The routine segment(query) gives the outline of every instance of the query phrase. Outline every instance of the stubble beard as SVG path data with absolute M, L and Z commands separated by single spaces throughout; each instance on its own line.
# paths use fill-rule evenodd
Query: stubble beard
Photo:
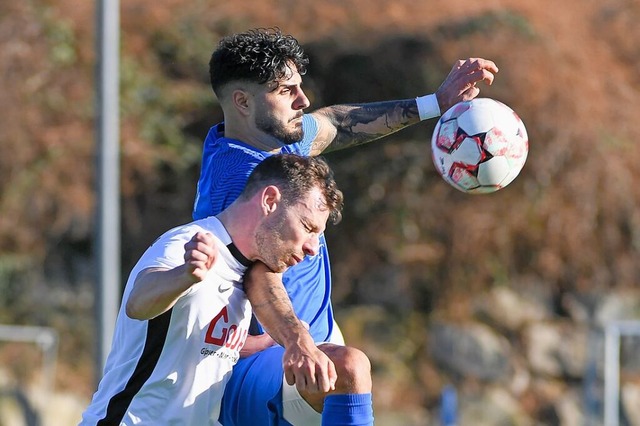
M 256 244 L 258 251 L 261 255 L 266 266 L 274 272 L 279 273 L 284 272 L 288 266 L 278 255 L 282 252 L 283 241 L 281 229 L 283 225 L 281 220 L 275 219 L 277 220 L 271 222 L 271 226 L 267 229 L 263 227 L 256 235 Z
M 272 136 L 284 144 L 288 145 L 299 142 L 301 141 L 304 135 L 304 131 L 301 125 L 297 126 L 294 130 L 289 130 L 283 124 L 270 114 L 265 114 L 256 118 L 256 127 L 263 132 Z

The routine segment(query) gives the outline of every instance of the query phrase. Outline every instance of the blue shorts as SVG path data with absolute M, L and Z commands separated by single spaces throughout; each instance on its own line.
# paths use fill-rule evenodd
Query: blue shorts
M 321 424 L 321 415 L 315 411 L 298 393 L 295 386 L 286 384 L 284 380 L 284 372 L 282 361 L 285 350 L 280 345 L 275 345 L 246 358 L 241 358 L 234 367 L 233 372 L 224 392 L 219 420 L 225 426 L 293 426 L 292 421 L 296 424 L 315 426 Z M 345 345 L 344 337 L 338 325 L 334 323 L 330 342 L 339 345 Z M 283 397 L 286 401 L 284 407 Z
M 225 388 L 219 420 L 225 426 L 266 426 L 277 425 L 292 426 L 283 418 L 282 395 L 282 389 L 284 372 L 282 362 L 284 348 L 280 346 L 273 346 L 249 357 L 240 359 L 234 368 L 230 379 Z

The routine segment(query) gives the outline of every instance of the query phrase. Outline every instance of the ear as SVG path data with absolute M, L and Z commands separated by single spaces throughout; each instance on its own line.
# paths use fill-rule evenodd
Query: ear
M 249 115 L 250 111 L 250 97 L 249 93 L 244 90 L 237 89 L 232 92 L 231 98 L 235 108 L 241 115 L 245 116 Z
M 277 208 L 281 200 L 281 193 L 277 186 L 271 185 L 265 187 L 262 193 L 261 206 L 264 217 L 276 211 Z

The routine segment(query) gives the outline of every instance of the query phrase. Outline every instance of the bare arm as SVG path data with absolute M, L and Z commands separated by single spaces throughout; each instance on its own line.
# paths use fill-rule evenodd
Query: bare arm
M 240 351 L 240 358 L 245 358 L 268 348 L 278 343 L 267 333 L 259 335 L 248 335 L 243 346 Z
M 126 312 L 128 316 L 134 319 L 146 320 L 151 319 L 171 309 L 180 297 L 194 284 L 203 280 L 208 270 L 212 267 L 217 251 L 213 238 L 211 234 L 198 232 L 185 246 L 185 263 L 173 269 L 151 268 L 145 269 L 139 273 L 135 280 L 134 286 L 126 305 Z
M 415 99 L 388 101 L 363 104 L 338 105 L 322 108 L 312 113 L 318 123 L 319 131 L 318 136 L 314 142 L 312 155 L 318 155 L 324 151 L 328 152 L 356 146 L 367 143 L 388 135 L 420 121 Z
M 246 294 L 250 301 L 255 315 L 266 330 L 277 343 L 285 347 L 289 344 L 297 342 L 307 343 L 310 341 L 313 346 L 315 345 L 308 332 L 302 323 L 295 314 L 289 297 L 282 282 L 282 274 L 272 272 L 263 263 L 256 263 L 245 276 L 244 285 Z
M 376 102 L 364 104 L 338 105 L 321 108 L 311 113 L 318 123 L 319 131 L 313 146 L 312 155 L 318 155 L 324 151 L 333 151 L 367 143 L 388 135 L 420 121 L 416 99 L 410 99 Z M 480 58 L 471 58 L 466 60 L 460 60 L 456 62 L 447 77 L 435 93 L 441 113 L 445 111 L 458 102 L 473 99 L 479 94 L 479 88 L 475 85 L 483 80 L 486 84 L 492 84 L 494 77 L 494 73 L 498 72 L 496 65 L 491 61 Z
M 281 274 L 272 272 L 263 264 L 259 262 L 254 264 L 245 276 L 244 285 L 247 296 L 252 305 L 254 314 L 274 340 L 286 348 L 283 358 L 283 364 L 288 384 L 295 384 L 299 390 L 314 392 L 327 392 L 334 389 L 335 383 L 337 377 L 334 364 L 324 353 L 318 349 L 304 324 L 295 315 L 291 302 L 282 282 Z

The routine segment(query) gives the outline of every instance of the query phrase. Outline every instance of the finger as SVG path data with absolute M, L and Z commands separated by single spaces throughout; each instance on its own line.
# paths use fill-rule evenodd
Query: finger
M 307 392 L 309 391 L 309 387 L 304 375 L 300 375 L 296 374 L 295 381 L 296 388 L 297 388 L 299 392 Z
M 468 101 L 473 99 L 477 97 L 480 92 L 480 89 L 474 85 L 475 86 L 471 86 L 461 93 L 461 99 L 464 101 Z
M 184 257 L 186 261 L 193 259 L 201 261 L 207 263 L 207 267 L 210 268 L 214 261 L 218 252 L 216 246 L 211 246 L 206 244 L 202 242 L 195 242 L 193 241 L 185 245 L 185 253 Z
M 185 248 L 188 247 L 192 249 L 197 249 L 202 250 L 203 247 L 207 247 L 211 248 L 215 247 L 215 241 L 211 233 L 205 232 L 200 231 L 193 235 L 191 239 L 185 244 Z
M 487 70 L 491 72 L 498 72 L 499 70 L 497 66 L 493 61 L 481 58 L 469 58 L 464 60 L 458 68 L 463 69 L 470 72 L 477 70 Z
M 318 383 L 316 375 L 317 374 L 317 370 L 315 365 L 305 365 L 303 370 L 301 373 L 306 387 L 308 391 L 313 392 L 317 392 L 319 388 L 318 387 Z
M 454 64 L 450 72 L 450 74 L 455 72 L 460 69 L 465 65 L 466 61 L 464 60 L 457 60 Z
M 468 85 L 472 85 L 483 80 L 487 85 L 491 85 L 493 83 L 495 76 L 492 72 L 484 69 L 479 69 L 468 73 L 462 76 L 459 76 L 461 81 Z
M 196 250 L 200 242 L 200 240 L 198 234 L 200 233 L 195 233 L 188 242 L 184 244 L 184 247 L 185 251 L 194 250 Z
M 307 391 L 306 387 L 304 386 L 302 382 L 298 381 L 297 381 L 295 385 L 296 385 L 296 388 L 299 393 L 302 394 L 306 393 Z
M 187 267 L 189 272 L 193 275 L 199 278 L 204 278 L 210 269 L 208 265 L 208 261 L 205 259 L 199 259 L 191 257 L 184 262 Z
M 499 72 L 499 68 L 497 66 L 493 61 L 480 58 L 478 58 L 478 64 L 481 68 L 492 72 L 495 73 Z
M 200 239 L 195 239 L 191 241 L 191 245 L 190 246 L 198 250 L 205 252 L 209 252 L 213 251 L 217 248 L 213 239 L 203 238 L 198 238 Z
M 337 372 L 335 366 L 335 364 L 329 358 L 327 369 L 327 373 L 329 381 L 330 386 L 330 390 L 335 390 L 335 387 L 338 376 L 337 377 Z
M 290 385 L 294 385 L 294 384 L 298 385 L 298 384 L 295 379 L 295 375 L 293 373 L 290 368 L 286 368 L 285 366 L 285 378 L 288 384 Z
M 212 234 L 206 231 L 201 237 L 201 242 L 199 248 L 203 253 L 207 255 L 208 259 L 207 260 L 207 268 L 211 268 L 218 254 L 218 248 L 215 242 L 215 240 Z
M 319 368 L 316 374 L 317 389 L 319 392 L 326 393 L 331 390 L 331 383 L 328 368 L 328 363 L 322 367 L 324 368 Z
M 188 257 L 189 260 L 204 262 L 207 262 L 210 256 L 206 249 L 203 248 L 201 249 L 196 248 L 185 253 Z
M 204 265 L 200 263 L 194 262 L 188 262 L 184 265 L 186 266 L 186 271 L 185 273 L 189 278 L 192 283 L 202 282 L 206 277 L 207 273 L 207 269 L 203 267 Z
M 207 243 L 207 244 L 213 241 L 213 235 L 209 232 L 199 231 L 191 238 L 195 241 L 199 241 Z
M 478 71 L 474 73 L 476 77 L 476 81 L 483 81 L 487 84 L 490 85 L 493 83 L 495 76 L 493 73 L 487 70 L 483 69 Z
M 495 76 L 487 71 L 479 71 L 463 76 L 458 82 L 461 89 L 461 93 L 469 92 L 479 90 L 476 86 L 477 83 L 481 81 L 488 85 L 492 84 Z

